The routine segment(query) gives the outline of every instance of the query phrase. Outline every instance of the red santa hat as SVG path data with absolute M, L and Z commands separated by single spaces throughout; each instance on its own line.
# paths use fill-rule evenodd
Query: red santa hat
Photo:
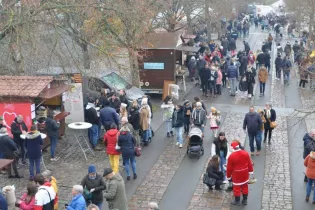
M 235 150 L 239 149 L 240 147 L 239 142 L 235 141 L 234 140 L 231 144 L 231 147 Z

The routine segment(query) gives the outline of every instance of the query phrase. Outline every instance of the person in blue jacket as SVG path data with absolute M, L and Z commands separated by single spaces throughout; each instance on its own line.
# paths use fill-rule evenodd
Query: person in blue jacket
M 86 208 L 86 203 L 83 194 L 83 186 L 81 185 L 74 185 L 72 189 L 72 193 L 73 197 L 70 203 L 71 204 L 66 204 L 65 206 L 67 210 L 85 210 Z
M 33 180 L 34 176 L 34 167 L 35 165 L 36 173 L 36 174 L 40 174 L 40 163 L 42 154 L 41 149 L 42 144 L 43 146 L 43 140 L 39 131 L 37 131 L 37 127 L 34 125 L 33 125 L 28 133 L 26 134 L 25 145 L 27 149 L 28 156 L 30 165 L 29 164 L 30 180 Z
M 119 127 L 120 122 L 119 116 L 114 108 L 110 107 L 110 102 L 107 100 L 106 99 L 103 103 L 104 107 L 100 110 L 100 119 L 101 123 L 106 131 L 108 131 L 113 123 L 116 124 L 117 127 Z
M 1 191 L 0 193 L 0 209 L 3 210 L 8 210 L 8 205 L 5 197 L 2 193 Z

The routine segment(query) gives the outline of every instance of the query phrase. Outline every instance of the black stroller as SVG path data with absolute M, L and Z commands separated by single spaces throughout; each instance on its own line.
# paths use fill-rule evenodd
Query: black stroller
M 189 133 L 189 142 L 187 148 L 187 153 L 189 157 L 190 158 L 196 155 L 199 160 L 200 156 L 204 154 L 203 141 L 203 135 L 202 131 L 199 127 L 193 126 L 195 127 L 192 127 Z

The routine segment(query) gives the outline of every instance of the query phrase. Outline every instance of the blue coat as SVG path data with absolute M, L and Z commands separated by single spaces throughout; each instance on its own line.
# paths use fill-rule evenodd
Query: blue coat
M 84 198 L 82 194 L 77 194 L 79 195 L 75 195 L 72 199 L 69 205 L 68 207 L 67 205 L 67 210 L 85 210 L 86 208 L 86 203 Z
M 133 136 L 128 132 L 122 131 L 119 136 L 118 140 L 118 144 L 121 148 L 122 156 L 124 158 L 130 158 L 135 157 L 135 140 Z
M 6 199 L 2 193 L 0 193 L 0 209 L 3 210 L 8 210 L 8 207 Z
M 40 132 L 30 132 L 26 134 L 25 145 L 27 149 L 28 157 L 31 159 L 37 159 L 41 158 L 42 155 L 41 150 L 41 145 L 43 145 L 43 140 L 40 134 Z
M 104 127 L 108 127 L 112 124 L 115 123 L 118 127 L 119 125 L 119 116 L 116 111 L 116 110 L 108 106 L 105 106 L 104 108 L 100 110 L 100 118 L 101 122 Z
M 229 79 L 232 78 L 238 78 L 238 70 L 236 65 L 231 65 L 227 67 L 227 76 Z

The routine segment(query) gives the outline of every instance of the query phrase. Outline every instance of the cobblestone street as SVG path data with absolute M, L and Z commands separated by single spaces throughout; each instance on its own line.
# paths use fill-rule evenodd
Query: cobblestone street
M 203 174 L 206 172 L 207 164 L 206 164 L 203 172 L 196 189 L 190 202 L 189 209 L 194 210 L 192 209 L 201 210 L 207 209 L 212 210 L 230 210 L 230 204 L 232 200 L 232 192 L 227 192 L 223 190 L 221 191 L 214 190 L 210 192 L 208 188 L 203 182 Z M 226 137 L 230 144 L 233 139 L 239 139 L 243 146 L 245 141 L 246 136 L 244 132 L 240 127 L 243 123 L 244 118 L 244 114 L 228 113 L 225 118 L 220 131 L 225 132 Z M 207 162 L 208 163 L 211 158 L 214 154 L 211 154 Z
M 272 144 L 266 148 L 266 154 L 265 171 L 263 189 L 262 206 L 262 210 L 292 209 L 291 184 L 290 174 L 289 155 L 289 145 L 287 127 L 287 121 L 285 117 L 277 117 L 278 126 L 272 136 Z

